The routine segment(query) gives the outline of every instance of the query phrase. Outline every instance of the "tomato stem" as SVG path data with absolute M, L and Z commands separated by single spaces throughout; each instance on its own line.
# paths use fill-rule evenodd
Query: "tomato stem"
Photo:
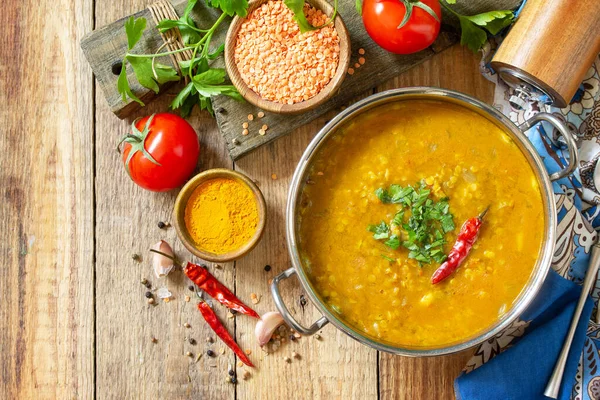
M 419 8 L 423 10 L 433 17 L 437 22 L 441 22 L 438 16 L 433 9 L 426 4 L 419 0 L 399 0 L 406 8 L 405 14 L 402 20 L 397 29 L 400 29 L 406 25 L 411 17 L 413 11 L 413 7 Z

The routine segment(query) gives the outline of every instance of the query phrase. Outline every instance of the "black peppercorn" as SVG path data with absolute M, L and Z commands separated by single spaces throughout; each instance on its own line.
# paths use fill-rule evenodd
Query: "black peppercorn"
M 147 281 L 146 282 L 144 285 L 146 288 L 151 288 L 151 283 Z
M 194 291 L 194 286 L 193 285 L 189 285 L 188 288 L 190 291 Z
M 292 333 L 289 338 L 290 338 L 291 341 L 295 341 L 296 339 L 296 338 Z
M 268 272 L 271 270 L 271 266 L 270 265 L 266 265 L 264 268 L 265 271 Z
M 197 343 L 195 339 L 191 338 L 189 338 L 189 342 L 191 345 L 195 345 Z
M 208 351 L 207 349 L 207 355 L 211 357 L 214 357 L 215 355 L 214 351 L 213 351 L 209 349 Z
M 232 369 L 231 368 L 228 372 L 228 373 L 230 376 L 234 376 L 235 375 L 235 371 Z
M 140 262 L 141 260 L 141 258 L 139 254 L 132 254 L 132 259 L 135 261 Z
M 237 382 L 237 378 L 234 376 L 231 377 L 231 382 L 232 384 L 236 384 Z
M 158 224 L 157 223 L 159 229 L 163 229 L 167 226 L 166 225 L 163 221 L 159 221 Z
M 149 291 L 148 290 L 145 294 L 145 297 L 148 298 L 152 298 L 153 296 L 153 294 Z

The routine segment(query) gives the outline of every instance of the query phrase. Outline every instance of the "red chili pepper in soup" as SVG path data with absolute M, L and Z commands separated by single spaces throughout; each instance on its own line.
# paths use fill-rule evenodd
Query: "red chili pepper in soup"
M 445 262 L 436 270 L 432 276 L 431 281 L 432 284 L 436 284 L 442 281 L 452 274 L 461 264 L 467 256 L 476 240 L 480 229 L 483 223 L 483 219 L 489 208 L 488 206 L 479 216 L 467 220 L 461 228 L 454 245 Z

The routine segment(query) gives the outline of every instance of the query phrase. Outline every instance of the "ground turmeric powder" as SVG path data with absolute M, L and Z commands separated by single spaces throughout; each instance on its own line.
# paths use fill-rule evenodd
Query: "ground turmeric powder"
M 202 183 L 194 190 L 187 203 L 184 216 L 186 228 L 192 239 L 201 250 L 217 254 L 224 254 L 240 248 L 250 240 L 256 232 L 258 225 L 258 205 L 253 193 L 246 185 L 239 181 L 229 178 L 215 178 Z

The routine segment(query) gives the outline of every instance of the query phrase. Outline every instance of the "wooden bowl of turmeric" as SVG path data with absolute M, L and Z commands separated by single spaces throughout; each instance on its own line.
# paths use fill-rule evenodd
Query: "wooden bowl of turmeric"
M 253 181 L 243 174 L 227 169 L 211 169 L 196 175 L 182 188 L 176 199 L 174 209 L 174 223 L 178 236 L 188 250 L 201 259 L 213 262 L 228 262 L 242 257 L 255 247 L 262 235 L 266 221 L 266 207 L 264 198 L 260 190 Z

